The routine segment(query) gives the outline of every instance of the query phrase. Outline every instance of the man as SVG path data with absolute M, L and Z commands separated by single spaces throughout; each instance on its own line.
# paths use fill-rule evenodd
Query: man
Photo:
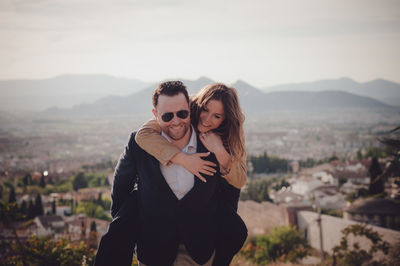
M 202 182 L 181 166 L 173 164 L 169 166 L 160 166 L 159 162 L 139 147 L 135 141 L 133 133 L 125 150 L 119 161 L 115 171 L 112 193 L 112 203 L 111 212 L 114 219 L 111 223 L 108 231 L 102 238 L 96 259 L 96 265 L 128 265 L 132 258 L 133 246 L 137 244 L 137 254 L 140 265 L 211 265 L 215 248 L 216 234 L 217 187 L 220 174 L 217 167 L 216 173 L 212 176 L 203 175 L 207 182 Z M 162 82 L 153 93 L 153 113 L 161 127 L 163 136 L 187 153 L 207 152 L 190 124 L 189 99 L 186 88 L 181 81 Z M 212 161 L 217 165 L 217 161 L 214 155 L 210 154 L 205 160 Z M 137 189 L 132 192 L 136 185 Z

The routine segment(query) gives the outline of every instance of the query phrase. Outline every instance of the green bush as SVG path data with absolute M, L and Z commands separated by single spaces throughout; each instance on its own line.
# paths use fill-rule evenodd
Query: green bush
M 337 217 L 343 218 L 343 212 L 341 210 L 329 209 L 325 208 L 321 208 L 321 213 L 323 214 L 332 216 Z M 316 209 L 314 209 L 314 212 L 318 212 L 318 210 Z
M 88 183 L 86 177 L 85 179 L 85 174 L 83 172 L 79 172 L 78 174 L 72 177 L 73 190 L 74 189 L 76 191 L 82 188 L 84 188 L 88 187 Z
M 273 261 L 282 261 L 284 262 L 289 261 L 294 263 L 310 254 L 310 247 L 305 238 L 303 238 L 295 228 L 290 226 L 275 227 L 269 235 L 262 235 L 250 238 L 241 253 L 244 256 L 248 259 L 262 265 L 268 264 Z
M 107 181 L 107 176 L 103 174 L 87 174 L 89 175 L 85 175 L 86 180 L 87 178 L 88 183 L 88 187 L 100 187 L 109 186 L 108 179 Z
M 333 249 L 333 257 L 336 262 L 340 265 L 348 266 L 357 265 L 362 265 L 367 262 L 371 265 L 382 265 L 379 261 L 374 261 L 374 253 L 381 251 L 385 254 L 388 254 L 390 245 L 386 241 L 382 240 L 380 235 L 370 227 L 364 224 L 355 224 L 346 227 L 342 231 L 343 234 L 339 245 L 335 246 Z M 361 249 L 357 242 L 350 246 L 348 242 L 348 236 L 351 234 L 360 237 L 364 237 L 371 241 L 371 246 L 369 250 Z
M 248 182 L 247 181 L 246 189 L 241 190 L 240 200 L 244 201 L 247 200 L 252 200 L 258 202 L 267 201 L 272 202 L 271 198 L 269 196 L 269 187 L 272 183 L 272 180 L 267 179 L 263 179 L 261 180 L 252 180 Z
M 83 213 L 87 215 L 89 217 L 106 220 L 111 220 L 110 216 L 106 215 L 105 212 L 104 208 L 102 206 L 91 201 L 81 201 L 75 209 L 75 213 Z
M 44 194 L 46 194 L 48 195 L 52 193 L 65 193 L 69 192 L 73 190 L 73 187 L 72 182 L 64 182 L 66 183 L 55 185 L 47 184 L 44 190 Z
M 283 159 L 273 156 L 269 156 L 265 150 L 263 154 L 264 155 L 256 155 L 258 156 L 249 155 L 247 159 L 248 163 L 251 163 L 252 167 L 248 167 L 253 169 L 252 172 L 255 173 L 284 173 L 288 172 L 289 168 L 289 161 L 285 159 Z
M 66 265 L 70 266 L 77 265 L 92 265 L 95 254 L 95 249 L 90 249 L 82 242 L 78 245 L 71 245 L 66 238 L 55 241 L 49 238 L 39 238 L 35 236 L 32 236 L 22 245 L 13 244 L 9 245 L 9 249 L 2 252 L 2 257 L 0 261 L 0 265 Z

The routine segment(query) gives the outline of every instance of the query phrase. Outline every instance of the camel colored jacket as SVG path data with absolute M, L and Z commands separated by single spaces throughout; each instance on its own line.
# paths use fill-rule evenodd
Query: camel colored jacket
M 164 165 L 168 165 L 173 157 L 178 153 L 181 152 L 174 144 L 170 143 L 166 140 L 160 135 L 161 129 L 159 125 L 155 119 L 151 119 L 144 124 L 139 130 L 136 135 L 135 139 L 138 145 L 147 152 L 156 158 L 160 163 Z M 246 159 L 245 156 L 240 160 L 234 160 L 232 163 L 230 172 L 224 176 L 228 183 L 235 187 L 239 189 L 243 187 L 246 183 L 247 177 Z

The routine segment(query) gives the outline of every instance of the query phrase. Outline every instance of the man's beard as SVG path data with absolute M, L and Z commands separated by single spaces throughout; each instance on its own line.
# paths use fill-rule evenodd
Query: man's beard
M 173 140 L 178 141 L 184 137 L 188 131 L 190 126 L 185 123 L 181 123 L 177 126 L 183 128 L 179 128 L 178 132 L 176 132 L 173 128 L 173 126 L 169 126 L 163 129 L 162 130 L 166 133 L 169 138 Z

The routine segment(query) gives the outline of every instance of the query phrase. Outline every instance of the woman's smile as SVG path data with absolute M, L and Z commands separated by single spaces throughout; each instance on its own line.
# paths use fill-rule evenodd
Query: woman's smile
M 198 131 L 202 133 L 205 132 L 218 128 L 224 120 L 225 116 L 224 107 L 221 101 L 217 100 L 210 100 L 203 109 L 200 114 L 198 125 Z

